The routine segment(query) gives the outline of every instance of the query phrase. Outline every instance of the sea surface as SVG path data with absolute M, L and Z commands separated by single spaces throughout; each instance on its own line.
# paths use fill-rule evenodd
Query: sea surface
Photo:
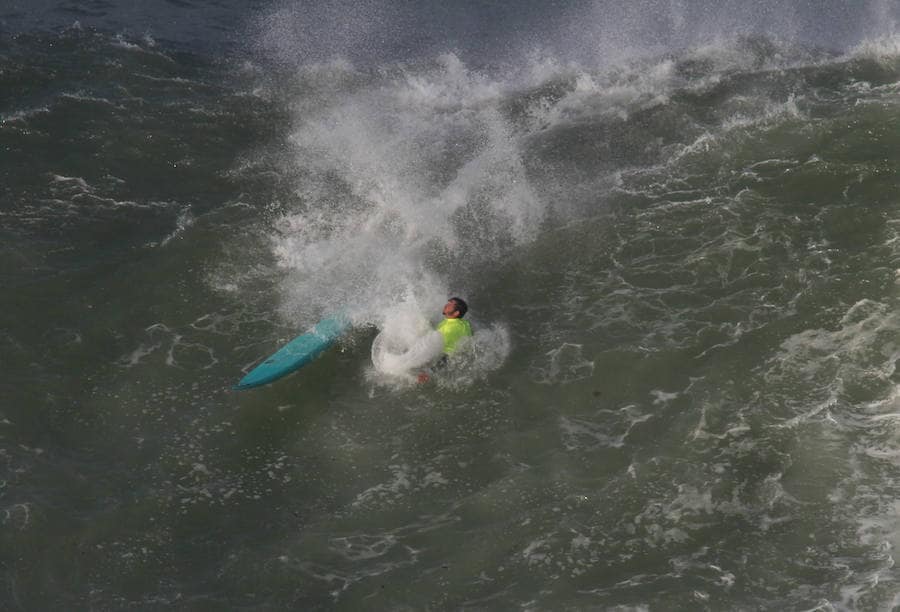
M 891 610 L 900 606 L 900 37 L 898 4 L 885 1 L 795 3 L 680 0 L 635 2 L 317 2 L 0 0 L 0 610 L 798 610 Z M 468 299 L 475 340 L 424 385 L 374 367 L 371 344 L 379 331 L 402 335 L 439 322 L 441 306 L 451 294 Z M 313 364 L 269 386 L 237 393 L 230 387 L 280 345 L 336 311 L 354 320 L 352 331 Z

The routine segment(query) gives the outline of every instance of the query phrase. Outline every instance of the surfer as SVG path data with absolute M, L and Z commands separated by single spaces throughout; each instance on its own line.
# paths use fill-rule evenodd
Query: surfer
M 450 355 L 456 350 L 458 342 L 463 338 L 472 336 L 471 324 L 463 318 L 468 310 L 467 303 L 460 297 L 451 297 L 445 305 L 442 312 L 444 320 L 439 323 L 436 329 L 441 335 L 443 339 L 443 353 L 431 369 L 436 370 L 445 366 Z M 421 372 L 418 376 L 418 383 L 426 382 L 431 378 L 427 372 Z

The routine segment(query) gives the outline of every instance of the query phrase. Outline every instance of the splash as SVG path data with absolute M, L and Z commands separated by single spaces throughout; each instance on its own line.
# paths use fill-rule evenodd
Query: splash
M 382 370 L 393 372 L 422 364 L 423 358 L 410 359 L 411 338 L 395 330 L 407 328 L 419 338 L 427 320 L 453 292 L 468 295 L 472 270 L 502 260 L 511 249 L 534 238 L 544 217 L 544 205 L 532 189 L 523 160 L 522 142 L 500 107 L 504 103 L 503 84 L 465 66 L 456 56 L 447 54 L 424 66 L 394 67 L 389 75 L 362 73 L 345 62 L 303 68 L 301 78 L 309 88 L 297 102 L 298 111 L 290 139 L 296 171 L 295 205 L 278 219 L 271 241 L 276 260 L 285 273 L 282 289 L 282 313 L 287 319 L 312 318 L 341 309 L 358 325 L 372 324 L 385 331 L 376 362 Z M 396 347 L 403 347 L 403 359 L 383 357 L 397 354 Z M 339 96 L 332 92 L 336 82 L 341 83 Z
M 490 3 L 462 0 L 449 5 L 433 0 L 401 5 L 383 0 L 327 0 L 323 1 L 283 0 L 257 22 L 256 45 L 264 54 L 286 64 L 324 62 L 338 56 L 358 63 L 407 61 L 455 50 L 466 62 L 505 67 L 516 64 L 528 53 L 539 48 L 564 61 L 575 60 L 586 64 L 612 66 L 640 56 L 653 56 L 740 38 L 764 36 L 787 43 L 842 51 L 871 38 L 895 34 L 900 14 L 900 5 L 890 0 L 867 0 L 851 4 L 842 0 L 824 0 L 818 3 L 786 3 L 779 0 L 721 0 L 644 0 L 628 3 L 611 0 L 575 0 L 561 4 L 529 0 L 506 3 Z
M 372 362 L 376 372 L 383 377 L 380 382 L 388 383 L 396 380 L 399 384 L 412 382 L 414 369 L 422 368 L 439 357 L 443 348 L 443 341 L 441 335 L 433 329 L 415 302 L 405 302 L 392 311 L 392 316 L 386 318 L 381 327 L 381 331 L 372 344 Z
M 474 337 L 461 339 L 456 350 L 446 361 L 438 362 L 443 346 L 443 339 L 416 310 L 407 310 L 400 316 L 392 317 L 372 344 L 372 367 L 367 373 L 367 380 L 375 387 L 398 389 L 408 388 L 421 383 L 417 376 L 421 371 L 429 374 L 429 380 L 439 388 L 449 390 L 459 390 L 464 389 L 483 379 L 503 365 L 511 350 L 509 332 L 503 324 L 483 326 L 476 325 Z
M 831 22 L 795 10 L 769 4 L 758 18 L 735 8 L 710 11 L 701 3 L 686 1 L 665 4 L 646 2 L 622 10 L 601 2 L 585 3 L 560 12 L 544 23 L 528 17 L 520 28 L 503 27 L 503 41 L 487 46 L 471 37 L 460 47 L 435 34 L 446 24 L 451 31 L 459 22 L 429 20 L 419 13 L 401 18 L 387 3 L 367 2 L 356 8 L 336 2 L 306 12 L 306 4 L 286 2 L 261 22 L 258 48 L 277 61 L 287 81 L 277 87 L 292 115 L 284 166 L 293 187 L 269 240 L 282 275 L 280 309 L 285 321 L 308 323 L 340 309 L 356 323 L 390 331 L 406 324 L 417 331 L 415 340 L 393 330 L 384 336 L 375 360 L 381 371 L 410 370 L 384 356 L 405 354 L 424 338 L 421 329 L 451 293 L 471 298 L 475 314 L 486 276 L 537 237 L 553 212 L 569 223 L 604 206 L 598 197 L 632 168 L 665 165 L 683 153 L 775 114 L 802 115 L 802 102 L 756 86 L 742 88 L 732 77 L 737 72 L 784 71 L 834 55 L 808 50 L 798 41 L 819 38 Z M 688 100 L 728 92 L 735 104 L 709 123 L 681 110 Z M 892 8 L 875 2 L 865 14 L 893 18 Z M 409 43 L 411 23 L 421 27 L 428 42 Z M 508 346 L 501 327 L 490 347 Z M 851 40 L 850 25 L 831 39 Z M 677 137 L 661 127 L 679 121 Z M 853 22 L 854 32 L 867 31 L 861 17 Z M 656 123 L 664 136 L 652 137 Z M 492 54 L 501 45 L 506 54 Z M 469 22 L 479 14 L 473 7 Z

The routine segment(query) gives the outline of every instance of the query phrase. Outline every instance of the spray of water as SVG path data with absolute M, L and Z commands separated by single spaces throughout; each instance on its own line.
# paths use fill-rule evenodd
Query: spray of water
M 664 106 L 677 88 L 714 86 L 722 71 L 780 65 L 777 45 L 721 43 L 721 39 L 765 30 L 785 39 L 821 36 L 832 23 L 771 2 L 754 3 L 754 17 L 743 4 L 727 3 L 725 9 L 687 0 L 650 1 L 634 5 L 585 2 L 560 11 L 507 12 L 503 27 L 473 26 L 483 10 L 474 5 L 453 15 L 438 9 L 402 16 L 387 3 L 371 2 L 358 5 L 285 3 L 261 23 L 260 48 L 286 66 L 293 87 L 289 102 L 294 111 L 289 156 L 294 175 L 294 205 L 276 221 L 271 239 L 273 253 L 284 274 L 281 305 L 286 320 L 309 320 L 340 309 L 358 324 L 373 324 L 383 331 L 372 359 L 380 372 L 396 376 L 420 365 L 423 339 L 448 295 L 473 292 L 472 271 L 505 260 L 516 247 L 535 239 L 550 209 L 565 212 L 582 189 L 592 204 L 597 201 L 590 190 L 633 153 L 633 163 L 655 162 L 669 156 L 663 143 L 614 142 L 617 122 L 629 121 L 630 114 Z M 509 345 L 506 330 L 483 323 L 471 350 L 482 367 L 497 367 Z M 586 122 L 616 158 L 608 161 L 600 148 L 555 153 L 555 133 L 569 138 Z M 842 29 L 840 38 L 848 40 L 864 20 L 876 18 L 890 22 L 896 11 L 883 2 L 875 2 Z M 693 48 L 674 59 L 668 50 L 684 45 Z M 829 14 L 842 16 L 843 6 L 836 2 Z M 708 82 L 695 75 L 698 66 L 710 75 Z M 568 180 L 574 164 L 581 177 Z M 474 32 L 466 40 L 463 29 L 469 25 Z M 528 60 L 509 64 L 510 55 Z M 477 323 L 478 300 L 473 301 L 473 314 Z M 463 42 L 465 51 L 447 51 Z M 565 158 L 568 167 L 562 167 L 554 156 Z
M 470 270 L 497 260 L 512 246 L 531 240 L 545 213 L 526 176 L 519 140 L 498 108 L 503 99 L 499 83 L 467 68 L 455 55 L 447 54 L 426 66 L 394 67 L 392 74 L 362 74 L 346 63 L 301 68 L 306 84 L 324 81 L 314 72 L 329 71 L 324 87 L 306 91 L 291 134 L 292 155 L 301 175 L 296 186 L 298 206 L 279 219 L 271 242 L 279 265 L 287 272 L 283 286 L 283 309 L 287 316 L 343 310 L 358 324 L 373 324 L 393 337 L 378 346 L 411 348 L 410 329 L 418 337 L 452 292 L 467 295 L 467 287 L 461 286 Z M 336 77 L 356 84 L 335 97 L 329 95 Z M 383 369 L 397 371 L 399 361 L 375 360 Z

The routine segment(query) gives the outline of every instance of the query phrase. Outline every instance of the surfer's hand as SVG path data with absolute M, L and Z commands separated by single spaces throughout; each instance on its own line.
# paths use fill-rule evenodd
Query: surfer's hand
M 427 382 L 431 379 L 430 378 L 428 374 L 424 372 L 420 372 L 417 377 L 417 382 L 421 384 Z

